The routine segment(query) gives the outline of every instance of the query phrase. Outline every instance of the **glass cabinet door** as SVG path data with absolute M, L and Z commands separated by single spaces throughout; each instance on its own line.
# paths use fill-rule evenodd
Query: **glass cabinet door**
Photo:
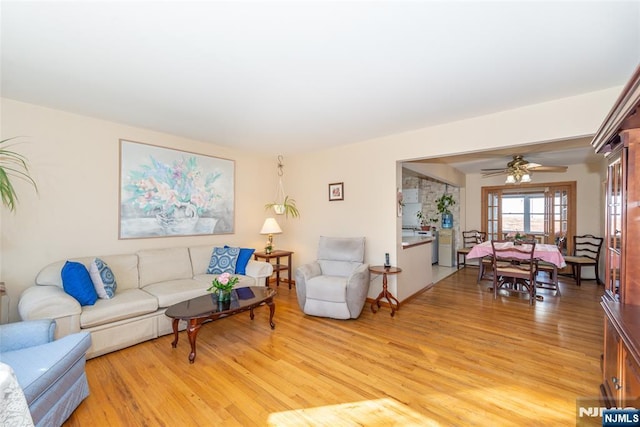
M 623 174 L 621 158 L 619 156 L 611 162 L 608 168 L 606 195 L 606 218 L 607 224 L 605 245 L 606 265 L 605 295 L 609 298 L 613 300 L 619 301 L 621 297 L 620 292 L 620 273 L 622 225 L 622 172 Z

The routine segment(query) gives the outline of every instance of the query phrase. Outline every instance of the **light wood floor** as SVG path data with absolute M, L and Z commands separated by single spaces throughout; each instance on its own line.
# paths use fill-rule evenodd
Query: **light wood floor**
M 269 329 L 267 307 L 258 308 L 252 322 L 247 312 L 203 326 L 199 334 L 196 363 L 188 364 L 189 344 L 183 331 L 177 349 L 171 349 L 172 336 L 166 336 L 87 361 L 86 367 L 91 393 L 64 426 L 161 426 L 232 425 L 255 426 L 384 426 L 388 425 L 443 426 L 571 426 L 576 424 L 576 398 L 598 397 L 603 318 L 598 302 L 604 289 L 587 280 L 579 289 L 571 280 L 561 283 L 562 297 L 553 297 L 550 291 L 540 291 L 545 300 L 530 307 L 523 296 L 501 296 L 497 300 L 486 290 L 490 282 L 476 285 L 476 268 L 461 269 L 400 308 L 394 319 L 386 308 L 373 315 L 367 304 L 358 320 L 342 321 L 304 316 L 298 307 L 295 292 L 281 285 L 276 301 L 275 330 Z

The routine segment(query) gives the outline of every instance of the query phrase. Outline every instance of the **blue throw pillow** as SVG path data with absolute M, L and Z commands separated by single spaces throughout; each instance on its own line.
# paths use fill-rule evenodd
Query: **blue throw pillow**
M 82 306 L 89 305 L 94 305 L 98 298 L 95 288 L 86 267 L 82 264 L 77 262 L 67 261 L 63 267 L 61 273 L 63 288 L 66 293 L 74 297 Z
M 207 274 L 219 274 L 227 272 L 227 273 L 234 274 L 235 272 L 237 261 L 240 250 L 240 248 L 222 247 L 215 247 L 213 250 L 209 266 L 207 270 Z
M 235 273 L 238 274 L 246 275 L 246 267 L 252 256 L 255 250 L 250 248 L 239 248 L 240 250 L 237 261 L 236 266 Z M 230 247 L 225 245 L 225 249 Z
M 89 273 L 98 297 L 104 299 L 110 299 L 114 297 L 117 286 L 114 274 L 109 266 L 99 258 L 95 258 L 93 262 L 90 264 Z
M 246 267 L 251 258 L 255 250 L 255 249 L 244 248 L 240 248 L 240 252 L 238 258 L 236 266 L 236 274 L 240 274 L 245 275 L 246 273 Z

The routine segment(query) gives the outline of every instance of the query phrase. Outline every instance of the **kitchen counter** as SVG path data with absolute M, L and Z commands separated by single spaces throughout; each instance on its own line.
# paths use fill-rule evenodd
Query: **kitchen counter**
M 392 292 L 401 303 L 424 290 L 432 285 L 432 252 L 436 243 L 434 236 L 418 235 L 412 236 L 406 236 L 402 237 L 402 249 L 397 252 L 397 266 L 401 268 L 403 272 L 395 277 L 396 285 Z
M 403 237 L 402 241 L 402 245 L 403 249 L 405 249 L 433 242 L 435 239 L 431 236 L 411 236 L 409 237 Z

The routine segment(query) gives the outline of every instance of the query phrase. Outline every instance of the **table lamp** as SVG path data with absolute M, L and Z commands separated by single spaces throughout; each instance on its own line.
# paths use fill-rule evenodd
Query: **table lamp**
M 282 231 L 279 225 L 274 218 L 267 218 L 264 223 L 260 232 L 260 234 L 268 234 L 268 241 L 265 251 L 268 255 L 273 249 L 273 234 L 277 234 L 282 233 Z

